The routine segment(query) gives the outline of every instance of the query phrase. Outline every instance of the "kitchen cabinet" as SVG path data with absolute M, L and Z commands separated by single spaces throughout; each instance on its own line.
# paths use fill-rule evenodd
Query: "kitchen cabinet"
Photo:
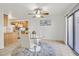
M 7 32 L 5 33 L 4 34 L 4 45 L 5 47 L 9 46 L 13 44 L 17 44 L 18 42 L 17 36 L 18 37 L 16 33 L 14 32 Z
M 8 15 L 4 14 L 3 16 L 4 20 L 4 26 L 8 26 Z

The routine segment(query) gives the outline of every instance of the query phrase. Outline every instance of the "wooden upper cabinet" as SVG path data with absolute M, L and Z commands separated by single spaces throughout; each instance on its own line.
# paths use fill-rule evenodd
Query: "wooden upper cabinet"
M 28 21 L 21 22 L 23 23 L 23 26 L 27 28 L 28 26 Z
M 18 27 L 20 25 L 24 26 L 22 27 L 28 28 L 28 21 L 16 21 L 11 23 Z
M 8 26 L 8 15 L 4 14 L 3 16 L 4 20 L 4 26 Z

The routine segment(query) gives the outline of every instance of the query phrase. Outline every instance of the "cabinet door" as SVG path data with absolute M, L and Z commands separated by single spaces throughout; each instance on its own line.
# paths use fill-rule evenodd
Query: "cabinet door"
M 79 12 L 78 10 L 75 14 L 75 50 L 79 55 Z
M 69 17 L 68 20 L 68 44 L 73 50 L 73 15 Z
M 8 26 L 8 15 L 4 14 L 4 26 Z

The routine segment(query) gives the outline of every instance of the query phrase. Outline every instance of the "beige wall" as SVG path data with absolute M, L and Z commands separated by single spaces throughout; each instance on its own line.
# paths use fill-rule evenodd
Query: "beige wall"
M 30 28 L 30 32 L 33 32 L 31 31 L 36 30 L 38 36 L 42 37 L 46 39 L 53 40 L 63 40 L 64 41 L 66 37 L 65 32 L 66 27 L 65 26 L 65 19 L 63 15 L 55 15 L 57 16 L 52 15 L 46 18 L 40 18 L 42 19 L 38 18 L 33 18 L 29 19 L 30 23 L 30 27 L 28 28 Z M 40 26 L 40 20 L 45 20 L 43 19 L 51 20 L 51 25 L 49 26 Z

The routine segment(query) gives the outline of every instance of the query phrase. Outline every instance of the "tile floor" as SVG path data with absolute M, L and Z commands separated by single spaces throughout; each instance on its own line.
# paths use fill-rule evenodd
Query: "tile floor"
M 56 56 L 75 56 L 75 54 L 73 52 L 68 46 L 61 42 L 55 41 L 46 40 L 42 40 L 42 42 L 45 42 L 49 44 L 54 48 Z M 3 49 L 0 49 L 0 56 L 11 56 L 13 54 L 14 50 L 18 48 L 19 46 L 20 45 L 16 45 L 14 44 L 10 46 Z M 19 51 L 23 49 L 24 48 L 20 48 Z

